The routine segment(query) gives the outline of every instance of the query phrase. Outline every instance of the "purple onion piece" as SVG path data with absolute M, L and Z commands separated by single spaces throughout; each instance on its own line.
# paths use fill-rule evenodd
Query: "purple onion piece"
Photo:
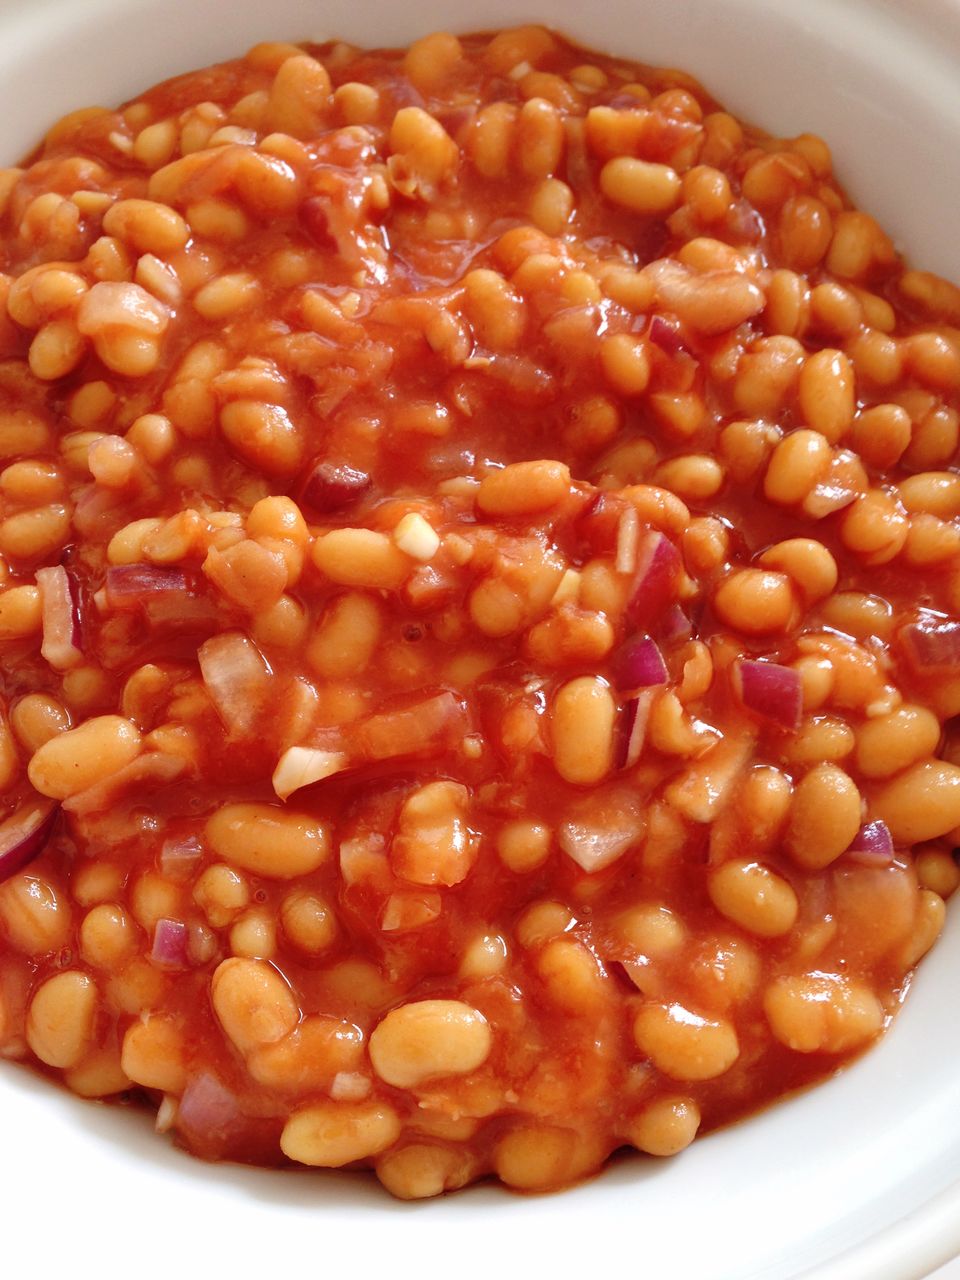
M 901 628 L 899 635 L 905 657 L 912 669 L 919 674 L 950 672 L 956 674 L 960 669 L 960 622 L 929 616 Z
M 860 827 L 846 853 L 852 860 L 867 866 L 888 866 L 894 859 L 894 845 L 890 831 L 882 820 L 875 820 Z
M 213 1075 L 205 1072 L 188 1081 L 180 1102 L 177 1115 L 177 1128 L 193 1136 L 214 1143 L 225 1140 L 236 1127 L 241 1114 L 237 1098 Z
M 367 473 L 349 466 L 326 461 L 317 463 L 304 481 L 301 491 L 302 501 L 318 512 L 324 514 L 340 511 L 352 504 L 370 487 L 371 479 Z
M 689 348 L 684 341 L 681 335 L 678 323 L 669 321 L 664 316 L 654 315 L 651 319 L 648 336 L 649 340 L 670 356 L 675 356 L 683 354 L 690 354 Z
M 188 953 L 187 949 L 189 938 L 187 926 L 183 921 L 164 918 L 156 921 L 150 958 L 153 963 L 161 967 L 171 969 L 183 969 L 189 966 Z
M 644 626 L 661 617 L 667 609 L 675 603 L 680 580 L 682 565 L 680 554 L 676 546 L 662 533 L 651 530 L 641 542 L 637 556 L 637 569 L 631 594 L 627 607 L 628 616 L 635 625 Z
M 196 867 L 203 853 L 203 848 L 199 839 L 193 835 L 182 839 L 170 839 L 165 842 L 159 855 L 159 869 L 165 877 L 176 880 L 186 879 Z
M 657 631 L 660 638 L 665 641 L 685 641 L 691 638 L 693 634 L 693 623 L 679 604 L 672 605 L 663 613 L 658 621 Z
M 112 566 L 107 570 L 105 585 L 107 605 L 114 609 L 135 609 L 145 605 L 155 596 L 165 594 L 190 595 L 190 583 L 184 571 L 175 568 L 144 563 Z
M 42 609 L 42 632 L 41 655 L 56 670 L 67 670 L 83 661 L 79 585 L 74 575 L 61 565 L 37 569 L 36 582 L 40 593 Z
M 26 804 L 0 824 L 0 883 L 24 868 L 43 851 L 52 834 L 60 808 L 54 801 L 39 798 Z
M 320 197 L 312 196 L 302 201 L 298 209 L 298 220 L 302 229 L 317 246 L 333 250 L 336 246 L 336 241 L 330 230 L 328 214 L 328 201 Z
M 562 851 L 588 874 L 600 871 L 624 855 L 638 837 L 639 832 L 632 824 L 626 823 L 623 828 L 596 826 L 574 821 L 568 821 L 561 824 L 558 830 L 558 842 Z
M 745 707 L 764 719 L 783 729 L 795 731 L 799 728 L 802 712 L 802 685 L 799 673 L 793 669 L 775 663 L 745 659 L 740 659 L 737 665 L 741 699 Z
M 614 662 L 614 674 L 619 687 L 625 689 L 637 689 L 666 684 L 669 678 L 668 670 L 658 645 L 651 637 L 644 635 L 632 639 L 621 649 Z
M 200 646 L 197 653 L 202 679 L 219 716 L 229 731 L 240 734 L 250 734 L 258 718 L 265 709 L 274 687 L 273 672 L 256 645 L 244 633 L 233 631 L 212 637 Z
M 617 769 L 630 768 L 638 762 L 643 750 L 651 706 L 655 695 L 653 689 L 648 689 L 627 701 L 617 721 L 614 750 L 614 762 Z

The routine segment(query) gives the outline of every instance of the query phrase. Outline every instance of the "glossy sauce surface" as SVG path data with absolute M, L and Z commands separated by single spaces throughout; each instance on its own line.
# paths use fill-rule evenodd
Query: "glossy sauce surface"
M 178 1140 L 204 1157 L 371 1166 L 397 1196 L 431 1196 L 491 1173 L 531 1191 L 575 1181 L 624 1144 L 659 1156 L 832 1070 L 879 1035 L 942 923 L 960 802 L 951 719 L 960 709 L 960 477 L 956 473 L 960 291 L 903 265 L 879 226 L 849 206 L 820 138 L 773 139 L 732 119 L 687 77 L 585 52 L 536 27 L 490 36 L 431 36 L 404 52 L 271 45 L 154 89 L 123 110 L 68 116 L 24 168 L 0 173 L 5 314 L 0 327 L 0 514 L 4 849 L 49 834 L 45 850 L 0 885 L 0 1048 L 46 1066 L 87 1097 L 148 1096 Z

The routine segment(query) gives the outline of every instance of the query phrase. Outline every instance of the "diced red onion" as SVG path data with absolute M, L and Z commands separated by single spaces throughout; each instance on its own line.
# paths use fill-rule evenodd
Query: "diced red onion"
M 317 511 L 326 514 L 342 510 L 358 499 L 370 487 L 371 478 L 367 473 L 344 464 L 325 461 L 316 464 L 304 482 L 301 492 L 302 501 Z
M 662 532 L 650 531 L 641 541 L 637 557 L 637 570 L 631 595 L 627 608 L 628 616 L 635 625 L 647 625 L 662 616 L 668 607 L 674 604 L 682 569 L 680 553 L 674 544 Z
M 862 826 L 846 852 L 852 860 L 868 866 L 884 866 L 893 862 L 894 848 L 891 834 L 885 823 L 880 820 L 875 820 Z
M 665 684 L 669 678 L 668 670 L 659 647 L 651 637 L 643 634 L 628 641 L 614 660 L 614 673 L 618 686 L 623 689 L 636 689 Z
M 298 219 L 301 227 L 316 245 L 322 248 L 335 249 L 336 241 L 331 233 L 327 211 L 329 202 L 323 198 L 314 196 L 302 201 L 298 209 Z
M 631 822 L 628 817 L 622 826 L 604 826 L 575 821 L 561 822 L 558 832 L 558 842 L 562 851 L 588 874 L 602 870 L 623 856 L 639 837 L 642 827 Z
M 118 491 L 105 488 L 95 483 L 91 483 L 77 491 L 72 518 L 72 525 L 75 533 L 84 539 L 97 540 L 102 536 L 106 541 L 116 527 L 116 509 L 124 499 Z
M 36 582 L 40 593 L 42 608 L 42 634 L 41 655 L 56 670 L 66 670 L 83 661 L 78 583 L 64 566 L 58 565 L 39 569 L 36 573 Z
M 143 604 L 143 611 L 150 625 L 169 625 L 181 628 L 197 628 L 210 630 L 219 619 L 214 602 L 208 596 L 195 594 L 191 591 L 184 594 L 172 592 L 160 592 L 146 599 Z
M 161 967 L 173 969 L 187 968 L 189 964 L 188 949 L 189 934 L 187 926 L 183 921 L 164 918 L 156 921 L 150 958 L 153 963 Z
M 621 92 L 610 98 L 607 104 L 608 107 L 619 111 L 628 110 L 633 110 L 646 113 L 645 103 L 635 94 L 627 92 Z
M 611 555 L 616 552 L 621 520 L 625 504 L 619 499 L 614 499 L 609 495 L 602 492 L 596 494 L 577 520 L 577 531 L 596 555 Z
M 689 639 L 693 633 L 693 625 L 691 620 L 684 611 L 681 605 L 675 604 L 667 609 L 661 616 L 657 624 L 657 632 L 661 639 L 668 641 L 680 641 Z
M 158 595 L 190 596 L 190 583 L 185 573 L 178 568 L 142 563 L 112 566 L 107 571 L 105 585 L 106 601 L 109 609 L 130 610 L 139 609 Z
M 640 537 L 640 523 L 636 509 L 629 505 L 623 512 L 618 523 L 615 563 L 615 572 L 627 574 L 633 573 L 636 568 Z
M 648 689 L 627 701 L 617 721 L 614 755 L 615 766 L 619 769 L 630 768 L 638 762 L 643 750 L 651 706 L 655 695 L 653 690 Z
M 470 730 L 469 716 L 463 703 L 449 690 L 405 707 L 379 713 L 362 722 L 356 729 L 355 740 L 360 755 L 369 762 L 436 752 L 457 745 Z
M 648 336 L 651 341 L 668 355 L 690 354 L 689 349 L 683 339 L 678 325 L 659 315 L 654 315 L 651 319 Z
M 198 837 L 190 836 L 179 840 L 173 839 L 167 840 L 162 847 L 159 858 L 159 868 L 163 876 L 175 880 L 187 879 L 202 857 L 203 849 Z
M 752 205 L 744 199 L 739 199 L 731 207 L 726 218 L 726 228 L 731 238 L 749 243 L 755 243 L 759 241 L 764 231 L 764 224 L 760 215 Z
M 740 659 L 736 666 L 742 702 L 751 711 L 781 728 L 794 731 L 799 727 L 802 713 L 802 685 L 799 673 L 792 668 L 769 662 L 746 659 Z
M 260 714 L 265 710 L 273 689 L 273 673 L 260 651 L 248 637 L 239 632 L 227 632 L 207 640 L 198 650 L 198 659 L 204 683 L 217 711 L 228 730 L 238 734 L 251 733 Z
M 198 1139 L 205 1140 L 205 1145 L 218 1145 L 230 1136 L 242 1114 L 236 1097 L 214 1075 L 204 1072 L 188 1081 L 179 1105 L 176 1122 L 177 1128 Z
M 927 615 L 917 622 L 908 624 L 899 631 L 900 638 L 907 661 L 917 674 L 960 672 L 960 622 Z
M 142 794 L 145 789 L 165 785 L 181 777 L 188 767 L 187 761 L 183 756 L 155 750 L 147 750 L 115 772 L 106 774 L 90 786 L 64 799 L 61 805 L 66 812 L 81 814 L 101 811 L 110 807 L 121 793 L 129 790 Z
M 52 833 L 59 810 L 55 802 L 39 798 L 24 805 L 0 824 L 0 883 L 20 871 L 42 852 Z

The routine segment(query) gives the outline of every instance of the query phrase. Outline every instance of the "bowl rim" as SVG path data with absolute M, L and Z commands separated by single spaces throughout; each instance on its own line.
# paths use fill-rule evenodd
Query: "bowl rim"
M 940 1268 L 960 1256 L 960 1177 L 932 1198 L 857 1244 L 799 1274 L 794 1280 L 925 1280 Z
M 893 1218 L 882 1227 L 829 1258 L 797 1273 L 796 1280 L 920 1280 L 960 1253 L 960 1175 L 945 1188 L 907 1212 Z M 883 17 L 928 28 L 924 40 L 934 40 L 932 29 L 942 22 L 952 24 L 952 34 L 944 30 L 944 42 L 960 48 L 957 38 L 960 20 L 960 0 L 849 0 L 845 7 L 873 10 L 878 20 Z M 5 30 L 9 25 L 15 33 L 18 13 L 26 14 L 34 7 L 25 0 L 0 0 L 0 22 Z M 540 0 L 536 6 L 525 2 L 518 8 L 518 22 L 536 7 L 545 13 L 544 21 L 550 21 L 550 0 Z M 90 13 L 119 6 L 120 0 L 91 0 Z M 66 9 L 68 0 L 43 0 L 36 9 Z M 128 0 L 129 9 L 144 6 L 150 0 Z M 208 0 L 201 0 L 201 8 L 209 4 L 211 13 L 219 6 Z M 772 9 L 780 0 L 768 0 Z M 78 13 L 74 21 L 85 26 Z

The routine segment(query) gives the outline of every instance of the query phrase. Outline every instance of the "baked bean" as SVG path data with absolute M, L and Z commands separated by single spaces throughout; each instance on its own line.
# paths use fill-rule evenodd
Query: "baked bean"
M 695 1101 L 689 1098 L 667 1096 L 650 1103 L 631 1121 L 627 1134 L 631 1144 L 647 1154 L 663 1157 L 677 1154 L 692 1143 L 700 1124 L 700 1110 Z
M 499 272 L 477 268 L 464 277 L 464 306 L 467 317 L 480 343 L 495 350 L 506 351 L 518 346 L 522 338 L 526 322 L 526 313 L 522 300 Z
M 545 862 L 550 852 L 552 836 L 550 829 L 543 823 L 528 819 L 518 819 L 506 824 L 501 830 L 497 838 L 497 851 L 501 860 L 508 869 L 520 874 L 535 870 Z
M 509 1186 L 522 1190 L 540 1190 L 565 1184 L 588 1171 L 590 1162 L 585 1163 L 578 1149 L 577 1135 L 572 1131 L 545 1125 L 521 1126 L 512 1129 L 499 1140 L 494 1153 L 494 1167 L 499 1178 Z
M 369 665 L 380 641 L 383 623 L 380 609 L 374 597 L 355 591 L 335 599 L 325 612 L 318 627 L 308 642 L 307 657 L 311 667 L 319 674 L 329 678 L 341 678 L 359 674 Z
M 244 461 L 272 475 L 282 475 L 294 472 L 301 461 L 302 443 L 299 430 L 289 417 L 285 409 L 278 405 L 245 400 L 236 400 L 223 407 L 220 417 L 221 430 L 229 445 Z
M 555 106 L 542 98 L 535 97 L 528 100 L 520 110 L 516 125 L 516 144 L 520 170 L 525 176 L 531 178 L 545 178 L 555 173 L 560 164 L 564 145 L 564 136 L 562 120 Z
M 142 742 L 140 732 L 134 724 L 119 716 L 110 715 L 90 718 L 75 728 L 58 733 L 37 749 L 27 768 L 32 785 L 42 794 L 58 799 L 66 799 L 83 791 L 129 764 L 141 752 Z
M 933 713 L 923 706 L 904 704 L 894 711 L 867 721 L 857 732 L 856 763 L 860 771 L 868 778 L 881 778 L 888 777 L 932 755 L 937 747 L 941 732 L 940 725 Z
M 950 897 L 960 883 L 960 867 L 949 852 L 932 847 L 922 851 L 916 855 L 915 862 L 918 878 L 923 888 L 933 891 L 942 898 Z
M 730 575 L 721 582 L 714 595 L 714 607 L 721 620 L 727 625 L 750 635 L 764 635 L 789 629 L 796 614 L 796 605 L 789 579 L 784 574 L 757 569 L 742 569 Z
M 536 969 L 552 1002 L 568 1013 L 585 1015 L 595 1010 L 604 997 L 604 978 L 592 953 L 577 941 L 565 938 L 557 938 L 547 941 L 536 958 Z
M 740 412 L 755 416 L 775 415 L 795 389 L 803 363 L 803 349 L 796 339 L 783 334 L 755 340 L 739 361 L 734 381 L 733 394 L 736 407 Z M 764 299 L 759 295 L 757 310 L 761 309 Z
M 549 509 L 561 501 L 569 491 L 570 481 L 569 469 L 561 463 L 548 461 L 513 464 L 486 476 L 477 491 L 477 506 L 484 514 L 513 517 Z
M 495 934 L 483 934 L 474 939 L 465 950 L 458 971 L 459 976 L 470 981 L 480 981 L 500 974 L 506 966 L 508 958 L 507 946 L 502 936 Z
M 625 156 L 621 156 L 608 161 L 600 173 L 600 188 L 604 195 L 614 203 L 642 215 L 662 215 L 675 207 L 680 197 L 681 181 L 675 170 L 666 165 L 653 163 Z
M 799 406 L 807 424 L 831 443 L 836 443 L 850 430 L 856 407 L 853 369 L 847 356 L 841 352 L 825 348 L 811 355 L 804 363 L 798 383 L 798 396 Z
M 829 442 L 819 432 L 811 430 L 799 430 L 791 433 L 774 448 L 764 480 L 764 494 L 772 502 L 784 505 L 790 505 L 801 502 L 826 473 L 831 457 Z
M 848 549 L 860 555 L 869 565 L 886 564 L 900 552 L 907 538 L 908 522 L 897 499 L 889 493 L 875 489 L 856 499 L 843 513 L 840 527 L 841 539 Z
M 950 472 L 924 472 L 907 477 L 899 483 L 899 498 L 907 511 L 931 514 L 948 520 L 960 515 L 960 477 Z
M 128 1078 L 141 1086 L 173 1094 L 182 1094 L 187 1082 L 188 1046 L 181 1027 L 172 1019 L 159 1016 L 147 1016 L 129 1026 L 123 1038 L 121 1064 Z
M 489 1055 L 492 1044 L 491 1028 L 481 1013 L 462 1002 L 453 1000 L 426 1000 L 402 1006 L 390 1012 L 372 1032 L 369 1045 L 371 1062 L 378 1076 L 397 1088 L 414 1089 L 432 1079 L 470 1073 L 482 1065 Z
M 127 242 L 138 253 L 149 253 L 164 258 L 183 248 L 189 238 L 189 228 L 183 218 L 167 205 L 148 200 L 128 199 L 115 202 L 105 213 L 102 224 L 104 232 Z
M 42 617 L 42 606 L 39 590 L 32 586 L 21 586 L 10 588 L 0 593 L 0 639 L 21 639 L 35 634 L 40 628 Z
M 761 864 L 741 859 L 724 863 L 711 873 L 708 884 L 711 900 L 719 912 L 749 932 L 761 937 L 777 937 L 789 932 L 796 920 L 799 908 L 796 894 L 788 882 Z
M 386 535 L 374 530 L 355 528 L 342 528 L 333 530 L 316 539 L 312 548 L 312 559 L 317 568 L 334 582 L 353 587 L 398 588 L 409 574 L 413 563 Z
M 879 818 L 887 824 L 895 843 L 905 845 L 938 838 L 960 824 L 960 767 L 939 760 L 927 760 L 910 766 L 872 792 L 869 798 L 871 816 Z
M 650 1003 L 642 1006 L 635 1019 L 633 1033 L 637 1048 L 650 1059 L 657 1069 L 674 1080 L 695 1081 L 712 1079 L 728 1071 L 740 1055 L 739 1043 L 734 1027 L 725 1020 L 702 1016 L 677 1003 L 666 1005 Z
M 26 1040 L 32 1052 L 47 1065 L 63 1069 L 75 1066 L 82 1059 L 93 1036 L 98 1000 L 97 987 L 89 976 L 78 970 L 65 970 L 48 979 L 38 988 L 31 1001 L 26 1021 Z
M 832 220 L 829 211 L 822 201 L 808 195 L 795 195 L 785 201 L 780 211 L 779 230 L 781 250 L 788 265 L 798 271 L 808 271 L 821 261 L 831 242 Z
M 392 1145 L 400 1135 L 401 1123 L 398 1114 L 386 1103 L 362 1103 L 322 1102 L 300 1109 L 287 1120 L 280 1138 L 281 1149 L 288 1158 L 302 1164 L 334 1168 L 376 1155 Z
M 873 992 L 860 982 L 842 977 L 817 973 L 792 977 L 786 976 L 775 979 L 764 994 L 764 1011 L 775 1037 L 793 1051 L 803 1053 L 841 1053 L 860 1046 L 877 1035 L 882 1028 L 884 1019 L 883 1009 Z
M 407 1200 L 429 1198 L 465 1185 L 473 1175 L 472 1165 L 456 1152 L 437 1145 L 416 1143 L 388 1152 L 377 1161 L 376 1169 L 377 1177 L 390 1193 L 398 1198 Z
M 293 1030 L 299 1019 L 299 1009 L 293 993 L 278 971 L 272 965 L 260 960 L 233 957 L 222 962 L 213 975 L 211 982 L 211 997 L 215 1013 L 226 1035 L 242 1054 L 262 1045 L 274 1043 Z
M 824 545 L 816 540 L 804 538 L 794 538 L 775 544 L 762 553 L 758 560 L 760 565 L 785 572 L 791 577 L 807 601 L 812 603 L 830 596 L 837 584 L 838 570 L 834 557 Z
M 225 804 L 207 821 L 205 835 L 213 851 L 229 865 L 267 878 L 290 879 L 313 871 L 328 859 L 330 852 L 328 829 L 319 821 L 275 805 L 248 803 Z
M 113 971 L 119 968 L 136 953 L 138 942 L 136 926 L 122 907 L 114 903 L 103 903 L 92 908 L 86 915 L 81 923 L 79 935 L 80 952 L 85 963 L 93 967 Z
M 814 766 L 796 785 L 784 839 L 786 849 L 800 866 L 810 870 L 819 869 L 835 861 L 854 839 L 861 822 L 861 798 L 858 788 L 848 774 L 831 762 Z
M 195 883 L 193 897 L 212 927 L 220 928 L 228 924 L 248 905 L 250 897 L 249 887 L 244 877 L 225 864 L 214 864 L 206 869 Z
M 52 555 L 63 547 L 70 527 L 70 513 L 67 507 L 57 502 L 28 510 L 9 516 L 0 523 L 0 553 L 13 559 L 35 561 Z
M 586 785 L 596 783 L 607 774 L 612 766 L 614 724 L 616 708 L 612 692 L 605 682 L 595 677 L 584 676 L 568 682 L 558 691 L 554 705 L 552 727 L 554 765 L 561 777 L 570 782 Z
M 856 742 L 854 733 L 848 724 L 836 717 L 827 715 L 809 717 L 803 720 L 799 728 L 781 747 L 780 758 L 788 767 L 801 768 L 824 762 L 838 763 L 844 761 L 853 753 Z
M 904 966 L 911 967 L 918 963 L 932 946 L 942 931 L 945 919 L 945 905 L 939 894 L 925 888 L 920 891 L 918 898 L 916 917 L 911 934 L 898 959 Z
M 615 334 L 602 340 L 600 352 L 602 370 L 608 382 L 620 395 L 633 396 L 642 394 L 648 387 L 650 376 L 650 365 L 646 346 L 640 338 L 630 334 Z
M 38 956 L 61 949 L 66 945 L 72 931 L 72 912 L 69 898 L 63 890 L 36 876 L 20 873 L 11 877 L 0 886 L 0 919 L 9 942 L 15 949 L 28 956 Z

